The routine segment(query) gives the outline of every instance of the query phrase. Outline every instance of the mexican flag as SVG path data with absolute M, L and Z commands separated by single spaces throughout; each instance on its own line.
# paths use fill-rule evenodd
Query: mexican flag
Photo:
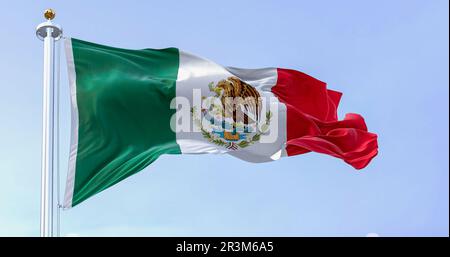
M 347 114 L 343 120 L 338 120 L 337 110 L 342 94 L 327 88 L 325 83 L 296 70 L 277 68 L 245 69 L 222 66 L 208 60 L 174 48 L 133 50 L 121 49 L 69 38 L 65 42 L 70 84 L 72 111 L 72 134 L 64 208 L 71 208 L 97 193 L 142 170 L 163 154 L 228 154 L 245 161 L 258 163 L 277 160 L 283 157 L 313 152 L 327 154 L 341 159 L 358 170 L 364 168 L 377 153 L 377 135 L 368 131 L 364 120 L 359 114 Z

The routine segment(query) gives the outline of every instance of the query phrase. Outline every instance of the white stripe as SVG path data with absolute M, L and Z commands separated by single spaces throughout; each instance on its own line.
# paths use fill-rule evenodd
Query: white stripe
M 270 92 L 272 87 L 276 85 L 277 81 L 277 68 L 247 69 L 232 67 L 226 67 L 227 70 L 232 74 L 238 77 L 242 80 L 255 87 L 261 91 Z
M 209 91 L 208 84 L 213 81 L 218 81 L 231 75 L 226 69 L 208 60 L 200 58 L 194 55 L 179 50 L 179 67 L 176 85 L 176 97 L 184 97 L 188 99 L 191 105 L 193 105 L 193 89 L 200 89 L 203 95 L 207 95 Z M 224 148 L 220 148 L 204 139 L 201 133 L 183 132 L 178 132 L 176 135 L 176 141 L 180 148 L 182 153 L 197 154 L 212 153 L 217 154 L 222 153 L 226 153 L 228 150 Z
M 211 82 L 216 83 L 231 76 L 235 76 L 254 87 L 258 90 L 263 97 L 276 97 L 271 91 L 271 88 L 276 85 L 277 79 L 277 72 L 276 68 L 253 69 L 243 69 L 231 67 L 223 67 L 213 62 L 185 52 L 180 51 L 180 60 L 179 69 L 176 87 L 176 97 L 186 97 L 193 105 L 193 89 L 200 89 L 202 97 L 212 95 L 207 85 Z M 237 150 L 230 150 L 207 141 L 200 132 L 178 132 L 176 135 L 177 142 L 183 154 L 223 153 L 227 153 L 238 158 L 251 162 L 263 162 L 275 160 L 285 155 L 286 129 L 286 106 L 276 98 L 276 102 L 270 104 L 277 104 L 279 121 L 278 128 L 279 134 L 277 140 L 273 143 L 256 143 L 245 148 L 241 148 Z
M 72 45 L 71 38 L 65 38 L 65 49 L 68 71 L 69 82 L 70 86 L 71 102 L 71 141 L 69 157 L 69 168 L 66 183 L 66 187 L 63 208 L 67 209 L 72 207 L 72 202 L 74 190 L 75 177 L 78 142 L 78 121 L 79 121 L 76 91 L 76 76 Z

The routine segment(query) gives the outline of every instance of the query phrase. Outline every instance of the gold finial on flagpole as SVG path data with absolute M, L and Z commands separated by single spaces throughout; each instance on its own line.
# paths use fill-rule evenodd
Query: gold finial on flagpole
M 51 23 L 53 22 L 51 21 L 55 18 L 56 14 L 53 9 L 49 8 L 44 11 L 44 16 L 46 20 L 46 21 L 38 25 L 36 29 L 36 34 L 39 39 L 43 41 L 47 34 L 51 34 L 51 35 L 56 41 L 60 39 L 62 35 L 62 29 L 59 25 Z M 51 31 L 47 30 L 50 29 Z
M 56 14 L 54 10 L 49 8 L 50 9 L 46 9 L 44 13 L 44 17 L 48 20 L 53 20 L 56 15 Z

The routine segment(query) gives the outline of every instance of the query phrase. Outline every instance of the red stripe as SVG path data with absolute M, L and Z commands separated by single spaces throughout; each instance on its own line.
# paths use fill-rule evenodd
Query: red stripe
M 357 169 L 361 169 L 368 165 L 372 158 L 376 156 L 378 151 L 377 139 L 377 135 L 372 133 L 368 132 L 364 119 L 359 114 L 347 114 L 344 120 L 339 121 L 337 117 L 337 110 L 342 93 L 327 89 L 325 83 L 299 71 L 284 69 L 277 69 L 278 73 L 278 77 L 277 84 L 272 88 L 272 92 L 287 106 L 287 136 L 286 149 L 289 156 L 306 153 L 312 151 L 327 154 L 342 159 Z

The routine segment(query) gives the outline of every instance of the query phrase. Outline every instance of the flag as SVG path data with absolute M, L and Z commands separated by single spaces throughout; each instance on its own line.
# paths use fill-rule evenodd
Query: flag
M 348 113 L 343 120 L 338 120 L 337 110 L 342 94 L 327 88 L 325 83 L 299 71 L 279 68 L 245 69 L 223 66 L 175 48 L 131 50 L 116 48 L 92 43 L 68 37 L 65 44 L 69 75 L 72 109 L 72 133 L 64 208 L 69 208 L 145 168 L 163 154 L 228 154 L 243 160 L 256 163 L 277 160 L 282 157 L 314 152 L 330 155 L 341 159 L 357 169 L 364 168 L 377 153 L 377 135 L 369 132 L 361 115 Z

